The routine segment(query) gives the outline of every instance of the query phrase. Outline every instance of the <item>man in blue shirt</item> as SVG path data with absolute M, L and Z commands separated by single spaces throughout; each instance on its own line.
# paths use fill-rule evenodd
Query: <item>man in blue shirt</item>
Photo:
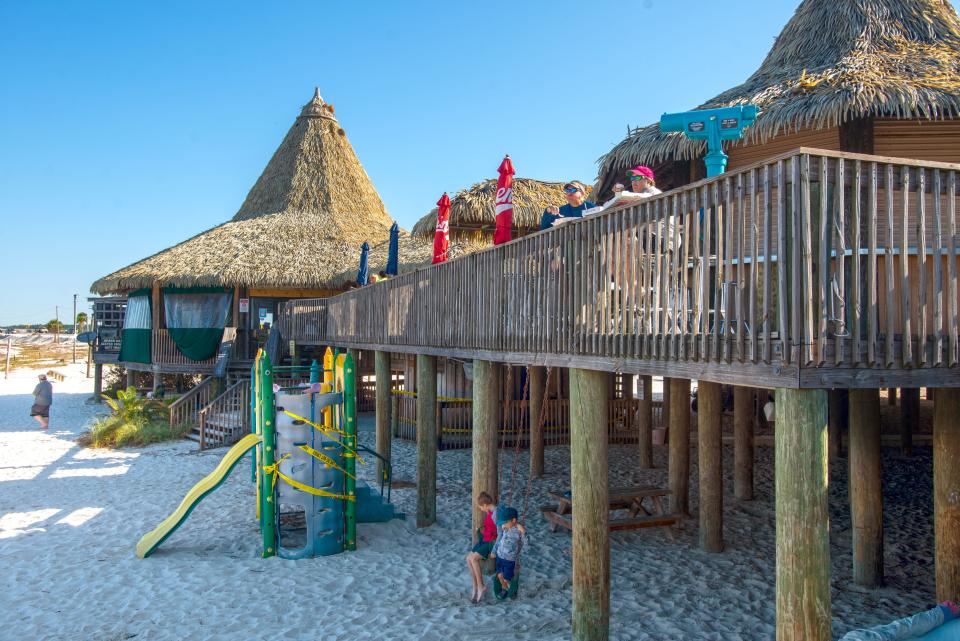
M 594 203 L 586 200 L 585 188 L 577 181 L 572 181 L 564 184 L 564 190 L 568 203 L 560 207 L 552 206 L 547 208 L 542 215 L 540 229 L 544 230 L 583 216 L 584 210 L 595 207 Z

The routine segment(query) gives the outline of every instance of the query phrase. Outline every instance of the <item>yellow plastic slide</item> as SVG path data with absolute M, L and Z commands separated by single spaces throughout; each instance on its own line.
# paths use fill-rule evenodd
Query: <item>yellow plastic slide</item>
M 175 511 L 156 528 L 142 537 L 136 547 L 136 554 L 138 558 L 145 558 L 154 552 L 156 548 L 166 540 L 186 519 L 199 502 L 210 493 L 219 487 L 228 476 L 239 460 L 251 449 L 260 444 L 261 436 L 254 434 L 248 434 L 231 448 L 212 472 L 191 488 Z

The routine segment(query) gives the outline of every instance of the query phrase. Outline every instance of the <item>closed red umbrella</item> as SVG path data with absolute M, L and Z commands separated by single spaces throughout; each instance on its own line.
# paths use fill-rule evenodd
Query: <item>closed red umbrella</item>
M 437 221 L 434 243 L 434 251 L 432 264 L 435 264 L 446 261 L 448 257 L 449 237 L 449 213 L 451 202 L 447 194 L 445 192 L 437 203 L 438 208 Z
M 511 241 L 511 234 L 513 211 L 512 188 L 512 179 L 515 172 L 510 158 L 507 154 L 498 169 L 499 175 L 495 200 L 496 229 L 494 235 L 494 246 Z

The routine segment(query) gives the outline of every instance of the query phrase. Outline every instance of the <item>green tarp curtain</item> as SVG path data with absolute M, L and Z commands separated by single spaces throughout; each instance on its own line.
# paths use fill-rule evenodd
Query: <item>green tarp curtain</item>
M 121 348 L 119 356 L 119 362 L 133 362 L 151 364 L 151 298 L 149 290 L 139 290 L 128 295 L 128 299 L 124 319 L 124 324 L 121 336 Z
M 217 353 L 231 308 L 232 294 L 222 288 L 164 288 L 164 307 L 167 329 L 170 337 L 181 354 L 194 361 L 201 361 L 211 358 Z

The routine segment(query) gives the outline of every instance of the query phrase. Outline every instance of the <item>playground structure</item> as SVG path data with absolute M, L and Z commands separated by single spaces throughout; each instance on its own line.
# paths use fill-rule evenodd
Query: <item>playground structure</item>
M 222 484 L 247 452 L 253 451 L 251 476 L 257 487 L 257 514 L 263 543 L 262 556 L 295 559 L 329 555 L 356 548 L 356 522 L 381 522 L 401 517 L 389 502 L 391 463 L 374 450 L 357 445 L 356 376 L 352 357 L 347 353 L 336 355 L 328 348 L 322 372 L 315 361 L 309 368 L 310 382 L 283 387 L 276 383 L 281 374 L 294 375 L 307 368 L 298 366 L 275 367 L 264 352 L 258 353 L 251 370 L 252 396 L 251 402 L 252 432 L 229 449 L 215 470 L 190 489 L 175 511 L 137 543 L 136 554 L 140 559 L 151 555 L 189 516 L 200 501 Z M 380 459 L 382 471 L 380 496 L 356 478 L 356 461 L 364 462 L 358 450 Z M 386 484 L 386 501 L 382 493 Z

